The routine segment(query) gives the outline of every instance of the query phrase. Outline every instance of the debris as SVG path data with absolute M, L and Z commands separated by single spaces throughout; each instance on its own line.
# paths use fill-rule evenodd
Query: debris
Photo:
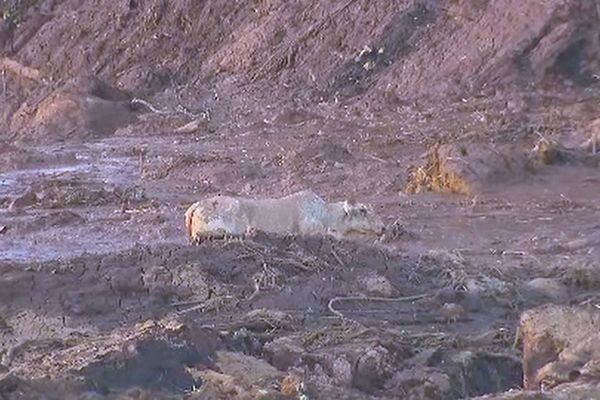
M 139 104 L 144 106 L 148 108 L 151 112 L 164 115 L 170 113 L 166 110 L 160 110 L 153 105 L 149 102 L 145 100 L 138 98 L 133 98 L 130 103 L 133 105 Z
M 196 119 L 192 121 L 176 129 L 175 128 L 175 133 L 192 133 L 198 130 L 202 125 L 205 121 L 201 119 Z
M 422 294 L 420 295 L 411 296 L 405 297 L 394 298 L 378 297 L 356 296 L 342 297 L 336 297 L 331 299 L 328 304 L 328 308 L 331 313 L 343 319 L 347 318 L 342 313 L 334 308 L 334 304 L 337 302 L 358 301 L 375 302 L 408 302 L 420 300 L 424 299 L 431 296 L 428 294 Z

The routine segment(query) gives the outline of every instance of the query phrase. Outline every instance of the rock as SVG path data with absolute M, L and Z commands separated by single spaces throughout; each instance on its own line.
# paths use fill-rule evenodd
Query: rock
M 199 398 L 218 399 L 252 400 L 254 394 L 237 382 L 234 377 L 211 370 L 205 370 L 198 373 L 198 374 L 202 381 L 202 384 L 198 393 L 201 397 Z
M 544 392 L 561 384 L 571 382 L 578 378 L 580 374 L 576 367 L 568 364 L 557 362 L 551 362 L 540 368 L 536 375 L 536 382 L 539 386 L 540 390 Z
M 486 276 L 480 276 L 476 279 L 472 278 L 467 279 L 465 286 L 466 286 L 468 292 L 477 294 L 481 296 L 508 296 L 511 292 L 511 286 L 506 282 L 494 277 Z
M 283 395 L 288 396 L 293 396 L 295 399 L 300 393 L 304 384 L 303 378 L 297 374 L 293 373 L 286 376 L 282 381 L 280 385 L 280 391 Z
M 353 385 L 363 391 L 369 393 L 371 393 L 380 388 L 381 388 L 386 379 L 390 376 L 391 370 L 389 363 L 389 351 L 385 348 L 381 346 L 377 346 L 366 351 L 357 361 L 353 379 Z
M 382 297 L 392 297 L 394 289 L 392 285 L 386 277 L 379 275 L 370 275 L 361 279 L 361 283 L 368 295 Z
M 330 386 L 334 384 L 333 380 L 320 363 L 316 363 L 310 372 L 309 376 L 310 376 L 311 383 L 315 384 L 318 386 Z
M 452 391 L 451 379 L 448 375 L 433 368 L 422 366 L 403 370 L 394 374 L 387 385 L 392 388 L 392 392 L 397 394 L 397 398 L 410 399 L 436 399 L 447 398 Z
M 216 365 L 222 373 L 235 377 L 240 383 L 247 386 L 262 385 L 281 380 L 284 375 L 274 367 L 265 361 L 254 357 L 238 353 L 222 351 L 218 351 Z
M 549 389 L 564 383 L 572 382 L 582 376 L 588 379 L 596 379 L 600 378 L 598 367 L 600 363 L 600 332 L 582 341 L 564 349 L 558 356 L 558 361 L 551 362 L 542 367 L 536 374 L 536 383 L 543 389 Z
M 263 360 L 242 354 L 224 351 L 217 351 L 215 366 L 218 370 L 205 369 L 199 370 L 191 369 L 195 378 L 201 380 L 200 390 L 196 392 L 201 399 L 230 399 L 234 400 L 275 399 L 281 398 L 281 393 L 275 390 L 281 380 L 285 379 L 283 374 Z
M 301 364 L 304 348 L 293 339 L 288 337 L 283 337 L 274 340 L 271 342 L 264 345 L 263 351 L 268 361 L 274 366 L 280 370 L 284 371 L 291 367 L 298 366 Z
M 568 299 L 568 291 L 567 287 L 556 279 L 548 278 L 534 278 L 524 285 L 525 289 L 535 296 L 558 303 L 565 303 Z
M 523 342 L 523 356 L 524 388 L 528 390 L 537 390 L 541 387 L 537 375 L 541 368 L 550 362 L 557 361 L 561 352 L 565 349 L 571 348 L 591 337 L 597 335 L 600 322 L 600 311 L 583 307 L 547 305 L 527 311 L 522 314 L 520 321 L 520 332 Z
M 245 315 L 244 322 L 245 326 L 252 325 L 258 328 L 260 325 L 264 326 L 264 329 L 274 328 L 281 329 L 293 329 L 293 325 L 297 322 L 296 319 L 292 314 L 276 310 L 261 308 L 250 311 Z M 257 322 L 261 322 L 258 325 Z
M 416 367 L 433 365 L 440 361 L 443 354 L 440 347 L 433 348 L 427 348 L 423 349 L 416 354 L 407 361 L 407 365 L 416 366 Z
M 595 381 L 600 381 L 600 360 L 598 357 L 587 362 L 581 367 L 579 371 L 582 376 L 588 378 L 593 378 L 597 380 Z M 597 341 L 598 339 L 596 336 L 595 340 Z
M 343 386 L 350 386 L 352 383 L 352 366 L 346 358 L 342 356 L 335 359 L 332 366 L 332 374 L 333 378 L 337 381 L 337 383 Z

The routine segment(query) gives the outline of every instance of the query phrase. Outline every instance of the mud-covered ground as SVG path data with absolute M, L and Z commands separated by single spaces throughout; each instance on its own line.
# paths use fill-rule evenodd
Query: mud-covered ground
M 542 303 L 597 305 L 600 285 L 600 177 L 593 139 L 598 134 L 597 32 L 589 27 L 595 18 L 584 1 L 544 2 L 543 12 L 507 0 L 496 2 L 403 2 L 320 2 L 318 8 L 263 0 L 247 7 L 224 2 L 122 1 L 109 13 L 100 12 L 105 2 L 36 1 L 18 2 L 19 24 L 0 33 L 4 45 L 0 174 L 0 399 L 62 398 L 317 399 L 457 399 L 518 390 L 523 386 L 521 346 L 516 333 L 520 313 Z M 388 226 L 383 238 L 340 241 L 325 237 L 303 238 L 265 236 L 193 246 L 186 242 L 183 213 L 196 199 L 221 193 L 254 197 L 278 197 L 309 188 L 330 201 L 353 199 L 372 204 Z M 437 142 L 459 146 L 458 155 L 441 153 L 458 178 L 436 170 L 436 185 L 426 164 Z M 535 158 L 544 140 L 558 141 L 571 150 L 558 156 Z M 498 39 L 482 54 L 471 49 L 486 37 Z M 465 176 L 462 195 L 443 184 Z M 448 314 L 445 303 L 459 304 L 465 313 Z M 197 22 L 216 19 L 213 31 Z M 506 54 L 518 54 L 518 64 Z M 452 63 L 462 56 L 463 67 Z

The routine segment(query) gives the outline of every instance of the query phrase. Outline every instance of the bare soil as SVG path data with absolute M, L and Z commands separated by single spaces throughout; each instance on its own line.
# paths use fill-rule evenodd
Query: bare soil
M 0 2 L 5 17 L 0 28 L 0 220 L 0 399 L 62 398 L 315 399 L 453 399 L 500 394 L 523 386 L 522 352 L 515 334 L 521 312 L 545 303 L 596 305 L 600 288 L 600 175 L 593 137 L 597 137 L 600 95 L 599 14 L 594 1 L 561 0 L 545 1 L 290 1 L 31 0 Z M 374 240 L 258 236 L 253 239 L 188 245 L 182 215 L 192 202 L 218 193 L 254 197 L 280 197 L 307 188 L 332 201 L 354 199 L 372 204 L 388 226 L 384 237 Z M 534 278 L 551 278 L 550 291 L 527 283 Z M 445 303 L 458 304 L 464 312 L 448 315 Z M 518 394 L 524 398 L 561 398 L 549 394 Z

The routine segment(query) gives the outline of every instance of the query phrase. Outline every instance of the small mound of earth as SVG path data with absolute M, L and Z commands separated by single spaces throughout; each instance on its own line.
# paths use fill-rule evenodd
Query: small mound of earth
M 446 145 L 436 145 L 428 152 L 426 164 L 415 169 L 411 175 L 405 190 L 409 193 L 418 193 L 428 191 L 473 195 L 482 190 L 485 185 L 499 182 L 508 178 L 521 178 L 525 173 L 527 155 L 524 150 L 512 147 L 498 148 L 492 145 L 472 144 L 448 144 Z
M 530 174 L 550 165 L 573 165 L 593 167 L 598 167 L 600 160 L 600 155 L 587 152 L 584 147 L 568 147 L 555 140 L 540 139 L 530 151 L 525 145 L 503 145 L 464 143 L 436 145 L 428 151 L 426 164 L 415 168 L 410 175 L 408 184 L 405 189 L 407 193 L 419 193 L 429 191 L 444 193 L 453 193 L 471 196 L 480 192 L 488 186 L 502 182 L 517 182 L 522 181 Z
M 36 104 L 24 102 L 15 113 L 11 120 L 10 128 L 11 132 L 18 132 L 19 140 L 36 139 L 52 140 L 73 138 L 73 136 L 106 136 L 111 135 L 119 128 L 135 122 L 137 118 L 126 94 L 95 78 L 75 80 L 68 84 L 64 88 L 51 93 Z

